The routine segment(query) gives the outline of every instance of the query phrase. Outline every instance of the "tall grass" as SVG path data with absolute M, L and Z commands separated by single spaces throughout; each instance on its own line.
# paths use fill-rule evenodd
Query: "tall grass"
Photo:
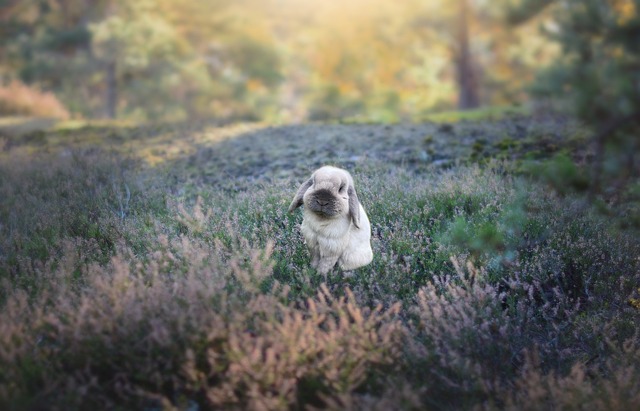
M 7 160 L 0 167 L 0 408 L 5 409 L 344 409 L 637 409 L 640 405 L 639 311 L 627 301 L 638 297 L 640 241 L 631 234 L 610 229 L 606 220 L 575 199 L 557 196 L 540 185 L 475 167 L 416 174 L 374 162 L 356 164 L 353 171 L 373 228 L 374 263 L 353 273 L 333 272 L 327 285 L 308 265 L 308 255 L 297 227 L 301 216 L 285 214 L 297 181 L 279 179 L 270 184 L 256 183 L 245 192 L 221 191 L 183 174 L 172 179 L 172 168 L 144 170 L 138 165 L 94 150 L 65 156 Z

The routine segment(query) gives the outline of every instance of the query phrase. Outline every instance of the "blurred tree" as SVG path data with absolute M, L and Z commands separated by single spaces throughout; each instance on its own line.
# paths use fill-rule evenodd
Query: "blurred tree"
M 283 63 L 281 54 L 271 26 L 273 19 L 268 16 L 265 0 L 186 0 L 182 3 L 171 0 L 158 0 L 162 14 L 165 18 L 191 47 L 205 68 L 211 83 L 208 92 L 199 96 L 203 108 L 220 116 L 239 115 L 252 118 L 261 116 L 265 117 L 275 110 L 278 98 L 278 88 L 282 80 Z
M 470 48 L 469 27 L 469 4 L 468 0 L 458 0 L 458 9 L 456 21 L 455 63 L 456 67 L 456 77 L 459 91 L 458 106 L 462 110 L 475 108 L 480 105 L 479 88 L 477 77 L 477 71 L 474 67 L 473 60 Z
M 418 93 L 428 93 L 423 83 L 408 70 L 413 65 L 423 63 L 415 57 L 416 35 L 406 22 L 410 20 L 413 2 L 377 2 L 373 5 L 365 0 L 353 0 L 345 2 L 330 0 L 325 2 L 311 2 L 304 7 L 300 5 L 287 11 L 287 20 L 278 20 L 278 35 L 282 39 L 295 72 L 308 74 L 295 77 L 298 81 L 302 78 L 305 84 L 297 84 L 295 88 L 304 90 L 308 98 L 309 115 L 315 119 L 342 118 L 366 114 L 379 121 L 390 113 L 395 120 L 407 109 L 401 105 L 401 99 L 388 98 L 392 93 L 404 97 Z
M 92 35 L 91 43 L 94 56 L 103 64 L 105 72 L 106 93 L 105 97 L 106 117 L 115 118 L 117 114 L 119 84 L 127 87 L 136 86 L 133 82 L 152 81 L 156 87 L 162 87 L 162 76 L 171 76 L 180 60 L 186 57 L 186 47 L 172 27 L 162 17 L 153 12 L 157 4 L 152 0 L 139 0 L 135 2 L 113 0 L 109 5 L 106 18 L 88 26 Z
M 481 102 L 480 94 L 481 74 L 480 60 L 476 57 L 478 50 L 478 43 L 471 40 L 475 37 L 478 26 L 478 4 L 469 0 L 458 0 L 452 1 L 438 0 L 440 1 L 422 2 L 423 10 L 419 10 L 415 21 L 420 28 L 427 41 L 436 41 L 446 45 L 451 63 L 454 70 L 453 76 L 457 91 L 457 107 L 464 110 L 478 107 Z
M 91 66 L 90 34 L 86 25 L 100 14 L 106 5 L 106 0 L 87 2 L 79 0 L 10 0 L 0 6 L 0 22 L 2 41 L 1 54 L 5 80 L 17 77 L 26 83 L 36 83 L 44 89 L 55 91 L 73 111 L 81 111 L 91 105 L 91 93 L 84 94 L 91 89 L 88 78 L 93 70 Z M 67 97 L 74 95 L 73 102 Z
M 461 109 L 476 107 L 481 104 L 513 104 L 523 100 L 522 89 L 536 68 L 553 58 L 554 50 L 549 45 L 549 41 L 532 29 L 538 23 L 538 19 L 532 19 L 515 28 L 504 23 L 504 11 L 506 7 L 504 1 L 470 0 L 462 0 L 450 1 L 441 0 L 418 3 L 419 8 L 414 10 L 414 25 L 427 44 L 437 44 L 446 47 L 446 54 L 453 72 L 450 76 L 457 92 L 457 107 Z
M 618 179 L 618 184 L 624 184 L 632 176 L 637 176 L 639 172 L 636 156 L 640 130 L 640 0 L 560 0 L 540 2 L 529 0 L 512 3 L 511 20 L 517 24 L 541 12 L 542 6 L 552 6 L 556 23 L 546 29 L 547 34 L 562 46 L 562 54 L 551 67 L 541 73 L 534 87 L 534 92 L 539 96 L 549 96 L 563 101 L 568 108 L 586 123 L 593 127 L 594 166 L 591 182 L 591 195 L 602 189 L 602 179 L 610 177 Z

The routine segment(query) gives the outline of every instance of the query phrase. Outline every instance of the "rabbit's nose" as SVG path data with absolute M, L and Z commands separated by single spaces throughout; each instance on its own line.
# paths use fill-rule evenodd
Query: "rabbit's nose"
M 321 206 L 325 206 L 329 205 L 329 201 L 325 200 L 319 200 L 318 198 L 317 203 Z

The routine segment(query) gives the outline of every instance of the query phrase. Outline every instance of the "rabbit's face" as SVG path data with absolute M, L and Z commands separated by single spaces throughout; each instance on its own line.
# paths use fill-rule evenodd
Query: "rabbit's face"
M 359 228 L 359 203 L 351 175 L 345 170 L 329 166 L 325 166 L 315 171 L 311 178 L 301 185 L 289 208 L 290 212 L 304 204 L 306 209 L 323 218 L 334 218 L 342 216 L 346 218 L 350 218 L 355 226 Z
M 349 183 L 348 175 L 341 170 L 322 168 L 316 172 L 312 178 L 312 184 L 303 196 L 303 204 L 310 210 L 322 217 L 332 217 L 342 215 L 347 215 L 349 211 L 349 197 L 348 193 Z

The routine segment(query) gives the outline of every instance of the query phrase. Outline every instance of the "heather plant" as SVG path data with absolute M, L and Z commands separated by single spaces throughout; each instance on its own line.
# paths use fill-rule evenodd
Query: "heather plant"
M 281 287 L 274 287 L 277 292 L 264 294 L 250 284 L 255 275 L 270 275 L 266 256 L 259 252 L 247 267 L 234 257 L 225 264 L 216 263 L 216 248 L 194 244 L 183 237 L 172 241 L 160 236 L 159 247 L 146 262 L 136 262 L 130 250 L 120 250 L 107 266 L 90 265 L 87 269 L 87 285 L 80 290 L 72 286 L 73 248 L 67 246 L 61 265 L 47 277 L 56 286 L 29 304 L 23 291 L 14 288 L 4 307 L 9 317 L 3 323 L 1 393 L 6 405 L 17 408 L 38 408 L 51 401 L 61 407 L 82 408 L 122 404 L 157 404 L 165 407 L 198 399 L 212 407 L 224 407 L 280 409 L 296 403 L 298 394 L 303 394 L 302 403 L 333 393 L 347 393 L 365 384 L 374 384 L 370 378 L 377 369 L 392 368 L 399 355 L 399 340 L 403 334 L 403 326 L 396 318 L 400 306 L 384 311 L 358 307 L 349 291 L 346 297 L 334 298 L 325 287 L 313 298 L 293 304 L 287 303 Z M 32 396 L 35 385 L 43 395 Z M 185 270 L 176 274 L 176 265 Z
M 309 267 L 309 256 L 298 229 L 301 215 L 286 213 L 293 192 L 316 163 L 294 163 L 295 170 L 283 172 L 283 145 L 297 152 L 299 143 L 271 140 L 272 150 L 259 146 L 259 138 L 272 137 L 274 129 L 252 130 L 246 142 L 240 137 L 198 148 L 190 158 L 154 165 L 104 148 L 46 152 L 47 144 L 27 157 L 3 157 L 0 170 L 0 409 L 83 409 L 94 408 L 199 409 L 631 409 L 639 407 L 638 298 L 640 242 L 634 229 L 620 230 L 576 192 L 556 193 L 543 183 L 510 174 L 506 162 L 438 167 L 377 158 L 335 161 L 353 174 L 372 223 L 373 263 L 352 272 L 333 271 L 327 280 Z M 230 159 L 253 141 L 262 152 L 222 178 L 204 167 L 206 157 L 222 149 Z M 336 132 L 373 132 L 373 126 L 318 126 L 318 133 L 331 140 Z M 400 127 L 378 132 L 402 135 L 408 145 L 419 133 Z

